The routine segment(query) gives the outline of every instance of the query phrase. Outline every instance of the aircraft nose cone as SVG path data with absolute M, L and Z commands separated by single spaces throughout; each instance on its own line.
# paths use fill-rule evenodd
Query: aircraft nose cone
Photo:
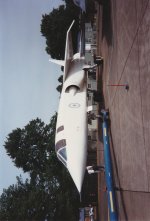
M 70 144 L 68 141 L 67 158 L 67 167 L 72 178 L 80 194 L 82 187 L 82 185 L 84 177 L 86 167 L 87 151 L 87 144 L 86 133 L 83 127 L 83 129 L 84 132 L 80 131 L 82 130 L 76 131 L 76 136 L 73 137 L 73 138 L 70 136 L 72 138 Z M 77 128 L 80 129 L 80 128 L 81 127 Z M 74 133 L 75 135 L 75 132 Z
M 76 163 L 75 160 L 72 160 L 71 166 L 69 163 L 68 168 L 69 172 L 77 188 L 79 193 L 81 192 L 83 180 L 84 178 L 85 170 L 86 166 L 85 165 L 85 161 L 80 162 L 80 160 L 76 160 L 78 161 Z
M 71 176 L 76 186 L 79 193 L 81 192 L 82 186 L 84 176 L 84 172 L 86 171 L 81 172 L 80 170 L 80 173 L 76 173 L 74 170 L 73 172 L 71 168 L 71 171 L 69 170 Z

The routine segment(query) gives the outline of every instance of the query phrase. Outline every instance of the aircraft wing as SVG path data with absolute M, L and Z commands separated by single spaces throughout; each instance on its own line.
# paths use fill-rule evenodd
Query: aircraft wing
M 66 79 L 70 64 L 71 61 L 73 57 L 73 49 L 72 42 L 71 29 L 75 21 L 74 19 L 73 21 L 69 28 L 67 32 L 66 39 L 65 55 L 64 66 L 64 77 L 63 81 L 65 81 L 65 79 Z
M 64 60 L 50 59 L 49 60 L 49 61 L 58 65 L 63 66 L 64 66 Z

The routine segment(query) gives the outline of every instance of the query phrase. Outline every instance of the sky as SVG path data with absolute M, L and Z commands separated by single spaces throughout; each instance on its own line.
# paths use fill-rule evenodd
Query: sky
M 61 0 L 0 0 L 0 195 L 2 192 L 3 188 L 7 188 L 12 184 L 16 184 L 16 177 L 23 173 L 21 169 L 17 169 L 7 155 L 3 146 L 5 139 L 10 132 L 18 127 L 23 128 L 29 121 L 38 117 L 42 119 L 46 123 L 48 123 L 50 119 L 58 108 L 59 98 L 59 94 L 56 90 L 58 83 L 58 78 L 62 72 L 57 65 L 49 62 L 49 56 L 45 51 L 46 44 L 45 43 L 45 38 L 41 36 L 40 29 L 42 14 L 49 13 L 54 8 L 63 3 Z M 23 174 L 24 180 L 28 175 Z

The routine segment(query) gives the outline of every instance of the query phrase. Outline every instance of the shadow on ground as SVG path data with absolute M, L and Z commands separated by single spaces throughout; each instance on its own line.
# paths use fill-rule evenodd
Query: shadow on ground
M 120 199 L 121 205 L 125 219 L 127 221 L 128 221 L 128 217 L 125 204 L 123 193 L 123 188 L 122 190 L 119 176 L 119 172 L 118 169 L 116 156 L 114 148 L 113 139 L 111 129 L 111 121 L 109 121 L 109 128 L 110 142 L 112 149 L 111 149 L 113 161 L 114 162 L 113 169 L 113 175 L 116 174 L 116 177 L 118 185 L 117 187 L 115 186 L 116 189 L 116 191 L 118 191 L 120 195 Z M 119 205 L 116 206 L 118 207 L 117 210 L 119 207 Z M 114 184 L 115 185 L 115 182 Z
M 113 34 L 112 23 L 112 7 L 111 2 L 110 0 L 106 0 L 104 1 L 103 2 L 103 10 L 102 25 L 102 38 L 106 37 L 105 38 L 106 40 L 108 45 L 112 45 Z

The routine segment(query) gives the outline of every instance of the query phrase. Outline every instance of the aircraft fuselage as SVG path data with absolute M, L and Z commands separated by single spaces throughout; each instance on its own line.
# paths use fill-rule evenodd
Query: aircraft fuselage
M 62 161 L 69 171 L 76 185 L 79 192 L 81 192 L 81 189 L 85 171 L 87 154 L 87 85 L 86 74 L 83 68 L 85 64 L 84 58 L 80 58 L 79 54 L 75 54 L 68 68 L 68 72 L 64 81 L 61 95 L 60 100 L 58 112 L 58 116 L 56 130 L 55 146 L 58 158 Z

